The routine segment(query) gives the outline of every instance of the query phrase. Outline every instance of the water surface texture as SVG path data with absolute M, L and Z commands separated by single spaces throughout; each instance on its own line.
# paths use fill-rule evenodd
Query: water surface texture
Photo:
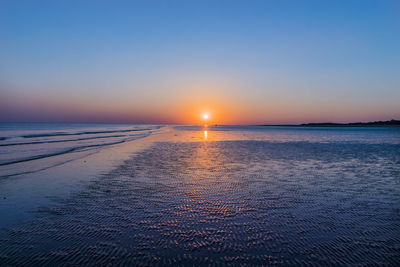
M 86 151 L 87 152 L 113 145 L 145 137 L 154 132 L 158 131 L 161 126 L 153 125 L 96 124 L 71 124 L 39 123 L 0 123 L 0 177 L 17 175 L 23 172 L 31 172 L 36 170 L 34 166 L 25 163 L 21 169 L 21 163 L 29 162 L 35 160 L 73 153 Z
M 316 129 L 287 129 L 211 127 L 206 129 L 194 127 L 175 127 L 170 137 L 155 143 L 149 148 L 135 155 L 110 171 L 102 174 L 69 197 L 58 199 L 54 204 L 42 206 L 35 211 L 37 217 L 0 230 L 0 262 L 6 265 L 47 264 L 97 265 L 103 264 L 164 265 L 222 264 L 227 265 L 291 265 L 300 264 L 311 265 L 383 264 L 395 266 L 400 264 L 400 133 L 398 128 Z

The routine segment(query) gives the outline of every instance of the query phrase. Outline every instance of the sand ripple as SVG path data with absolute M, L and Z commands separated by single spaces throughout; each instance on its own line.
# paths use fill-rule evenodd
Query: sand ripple
M 0 265 L 57 265 L 61 264 L 82 265 L 194 265 L 257 265 L 268 264 L 291 265 L 312 265 L 383 264 L 396 266 L 400 264 L 400 145 L 290 142 L 276 143 L 257 141 L 227 141 L 223 142 L 161 143 L 132 158 L 111 172 L 103 175 L 84 190 L 67 199 L 59 199 L 57 205 L 42 207 L 38 212 L 36 219 L 28 223 L 0 232 Z

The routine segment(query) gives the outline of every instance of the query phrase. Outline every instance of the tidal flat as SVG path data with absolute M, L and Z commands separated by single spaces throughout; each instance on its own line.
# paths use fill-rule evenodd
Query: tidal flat
M 65 163 L 44 170 L 36 169 L 34 173 L 1 178 L 0 189 L 3 200 L 0 217 L 12 217 L 12 207 L 19 207 L 28 215 L 2 224 L 0 231 L 0 264 L 5 265 L 219 265 L 384 265 L 399 266 L 400 259 L 400 128 L 375 128 L 329 129 L 322 127 L 312 129 L 283 127 L 170 126 L 156 128 L 163 131 L 102 149 L 93 154 L 70 159 Z M 44 195 L 25 193 L 33 201 L 47 196 L 50 200 L 26 207 L 16 196 L 23 193 L 14 187 L 41 181 L 45 175 L 49 182 Z M 89 166 L 69 175 L 75 179 L 65 178 L 58 184 L 58 178 L 84 162 Z M 51 190 L 71 186 L 69 193 L 56 193 Z

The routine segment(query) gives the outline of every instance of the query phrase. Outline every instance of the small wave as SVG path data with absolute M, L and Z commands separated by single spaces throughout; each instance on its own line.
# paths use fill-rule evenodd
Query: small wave
M 103 147 L 118 144 L 133 140 L 135 139 L 128 139 L 126 140 L 122 140 L 114 142 L 102 144 L 96 144 L 83 146 L 75 147 L 52 153 L 43 154 L 15 160 L 10 161 L 6 162 L 0 163 L 0 166 L 12 165 L 13 164 L 25 162 L 40 159 L 61 155 L 69 153 L 81 151 L 85 149 L 89 149 L 99 147 Z M 138 136 L 140 139 L 140 137 L 144 137 L 147 135 L 142 135 L 144 136 Z
M 36 173 L 37 172 L 49 169 L 54 167 L 59 166 L 72 161 L 86 157 L 95 153 L 97 152 L 95 151 L 88 154 L 86 154 L 80 157 L 66 160 L 63 160 L 54 164 L 44 167 L 21 172 L 16 172 L 3 175 L 4 174 L 0 174 L 0 178 L 6 178 L 20 175 Z
M 41 144 L 51 143 L 68 142 L 79 141 L 96 139 L 111 138 L 124 137 L 128 135 L 114 135 L 112 136 L 107 136 L 91 137 L 74 139 L 60 140 L 42 141 L 30 142 L 12 143 L 4 144 L 0 144 L 0 146 L 13 146 L 22 145 Z
M 22 135 L 23 138 L 33 138 L 44 137 L 63 136 L 71 136 L 78 135 L 95 134 L 114 133 L 134 132 L 135 131 L 142 131 L 155 130 L 152 128 L 147 128 L 145 129 L 134 129 L 120 130 L 100 131 L 88 131 L 73 133 L 62 132 L 44 133 L 34 134 Z

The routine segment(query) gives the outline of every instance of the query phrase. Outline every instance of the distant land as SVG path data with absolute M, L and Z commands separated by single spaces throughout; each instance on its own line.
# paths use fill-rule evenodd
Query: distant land
M 329 122 L 319 123 L 309 123 L 290 125 L 261 125 L 264 126 L 294 126 L 313 127 L 322 127 L 320 126 L 327 127 L 354 127 L 371 126 L 375 127 L 386 126 L 400 126 L 400 120 L 396 120 L 392 119 L 393 120 L 384 121 L 364 122 L 344 123 L 333 123 Z

